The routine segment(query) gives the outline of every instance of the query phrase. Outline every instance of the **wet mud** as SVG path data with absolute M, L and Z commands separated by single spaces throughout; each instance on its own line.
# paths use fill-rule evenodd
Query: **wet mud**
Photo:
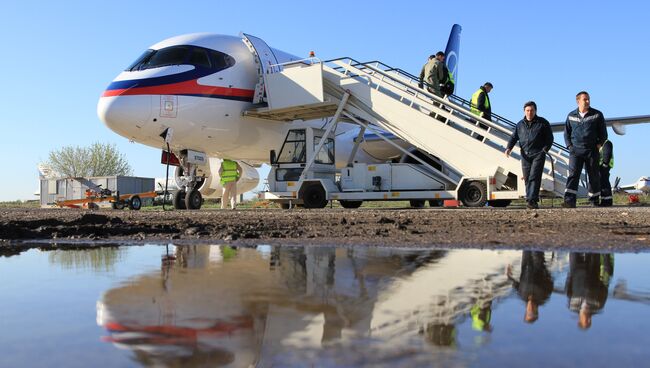
M 628 251 L 650 250 L 650 207 L 614 207 L 610 208 L 547 209 L 535 210 L 512 209 L 356 209 L 288 210 L 268 209 L 178 211 L 132 211 L 10 208 L 0 210 L 0 254 L 7 255 L 33 246 L 44 247 L 73 246 L 91 242 L 95 244 L 153 242 L 157 241 L 190 242 L 194 241 L 235 244 L 306 244 L 379 245 L 422 247 L 470 247 L 518 249 L 525 248 L 555 248 Z

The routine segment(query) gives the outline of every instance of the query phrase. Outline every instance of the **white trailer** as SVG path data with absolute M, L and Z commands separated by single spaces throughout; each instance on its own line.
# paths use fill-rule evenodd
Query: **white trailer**
M 443 200 L 460 198 L 467 204 L 485 205 L 487 198 L 496 191 L 494 187 L 495 181 L 493 177 L 481 178 L 462 178 L 462 191 L 456 189 L 456 185 L 451 186 L 434 168 L 427 164 L 392 163 L 372 164 L 354 162 L 340 170 L 335 167 L 335 147 L 332 129 L 325 130 L 306 126 L 289 130 L 278 155 L 272 150 L 271 157 L 272 166 L 268 178 L 268 191 L 260 193 L 260 198 L 280 203 L 283 208 L 289 208 L 293 205 L 299 204 L 307 208 L 324 208 L 329 201 L 337 200 L 344 208 L 357 208 L 365 201 L 384 201 L 409 200 L 414 207 L 428 200 L 431 206 L 441 206 Z

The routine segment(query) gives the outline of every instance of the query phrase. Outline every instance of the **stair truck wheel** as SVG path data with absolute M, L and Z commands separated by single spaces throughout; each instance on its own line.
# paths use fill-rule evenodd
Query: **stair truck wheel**
M 112 208 L 116 210 L 123 210 L 125 206 L 124 202 L 120 200 L 119 200 L 111 203 Z
M 309 184 L 304 190 L 302 196 L 303 202 L 305 208 L 324 208 L 328 202 L 326 198 L 326 193 L 322 186 L 318 182 L 313 184 Z
M 354 209 L 358 208 L 362 205 L 363 201 L 359 201 L 343 200 L 339 200 L 340 205 L 344 208 L 350 209 Z
M 281 210 L 282 209 L 286 209 L 284 210 L 290 209 L 290 203 L 288 202 L 284 202 L 280 203 Z
M 434 200 L 429 200 L 429 206 L 432 207 L 442 207 L 444 203 L 444 200 L 436 199 Z
M 175 193 L 174 193 L 172 201 L 175 209 L 180 210 L 186 209 L 185 204 L 185 196 L 186 192 L 182 190 L 180 190 Z
M 426 201 L 424 200 L 410 200 L 410 206 L 413 208 L 424 208 Z
M 461 192 L 460 198 L 463 204 L 468 207 L 483 207 L 487 202 L 487 187 L 485 183 L 481 181 L 470 181 L 464 188 Z
M 506 207 L 510 205 L 511 204 L 511 200 L 507 199 L 502 199 L 498 200 L 490 200 L 488 201 L 488 205 L 492 207 Z
M 130 197 L 128 204 L 130 210 L 140 210 L 142 205 L 142 200 L 138 195 L 134 195 Z
M 200 209 L 203 201 L 201 193 L 198 190 L 194 189 L 185 195 L 184 201 L 186 210 L 187 209 L 192 209 L 190 210 Z

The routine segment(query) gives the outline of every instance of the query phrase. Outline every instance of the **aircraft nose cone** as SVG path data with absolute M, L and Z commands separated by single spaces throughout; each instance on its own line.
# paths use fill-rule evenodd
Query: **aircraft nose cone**
M 108 128 L 125 137 L 131 138 L 138 134 L 136 133 L 150 122 L 152 111 L 151 96 L 147 95 L 134 95 L 130 96 L 102 96 L 98 102 L 97 111 L 98 116 Z

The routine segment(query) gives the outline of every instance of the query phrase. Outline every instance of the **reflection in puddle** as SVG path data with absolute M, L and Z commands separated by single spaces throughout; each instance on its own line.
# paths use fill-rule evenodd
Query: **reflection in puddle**
M 645 364 L 644 348 L 650 342 L 649 323 L 644 317 L 650 309 L 650 276 L 644 271 L 650 254 L 609 254 L 526 251 L 448 250 L 423 250 L 365 247 L 280 247 L 234 248 L 222 245 L 166 246 L 142 246 L 45 253 L 49 263 L 62 271 L 58 285 L 71 273 L 87 270 L 92 273 L 83 277 L 96 308 L 96 322 L 102 329 L 82 338 L 87 347 L 102 350 L 103 354 L 127 354 L 112 361 L 105 356 L 101 360 L 108 366 L 129 364 L 123 358 L 144 366 L 315 367 L 344 366 L 515 366 L 578 365 Z M 76 299 L 42 293 L 43 302 L 63 304 L 70 298 L 69 313 L 84 313 L 89 307 Z M 1 347 L 18 345 L 8 332 L 0 338 L 0 367 L 9 362 Z M 12 300 L 21 296 L 0 285 L 0 291 Z M 15 335 L 27 323 L 18 321 L 14 332 L 10 323 L 5 329 Z M 39 354 L 27 354 L 23 365 L 37 361 Z M 95 346 L 98 333 L 102 335 L 101 349 Z M 94 361 L 72 360 L 88 366 Z M 59 340 L 71 339 L 72 331 Z

